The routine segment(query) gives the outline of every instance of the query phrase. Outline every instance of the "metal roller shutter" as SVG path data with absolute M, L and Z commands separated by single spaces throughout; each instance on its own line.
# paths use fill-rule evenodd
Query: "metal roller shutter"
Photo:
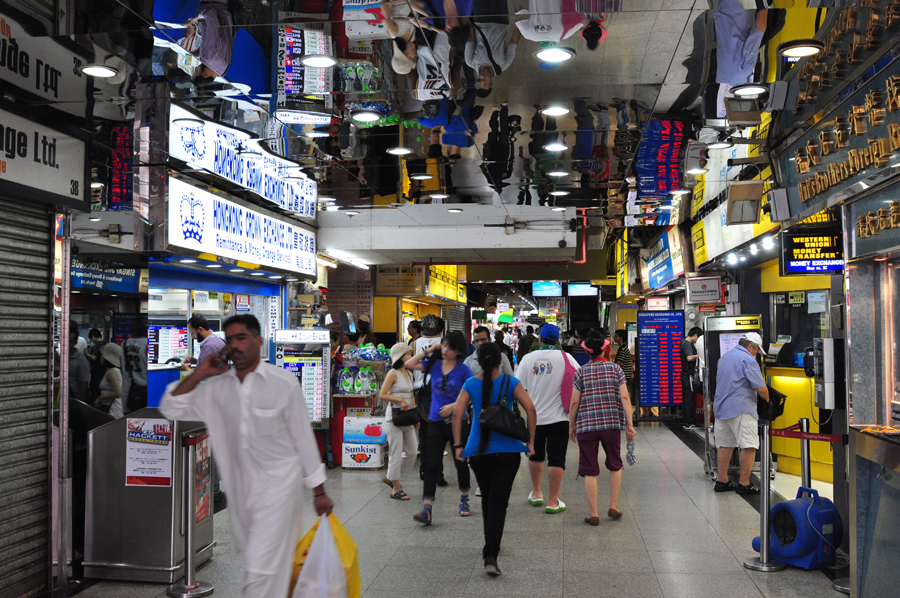
M 0 598 L 36 595 L 46 588 L 49 577 L 50 516 L 50 436 L 48 402 L 50 378 L 49 357 L 52 340 L 51 316 L 53 296 L 53 214 L 47 207 L 0 200 L 0 337 L 3 341 L 0 345 L 0 522 L 0 579 L 5 580 L 0 589 Z
M 452 307 L 442 307 L 442 317 L 445 321 L 446 325 L 446 331 L 460 331 L 466 334 L 466 317 L 465 306 L 456 306 Z

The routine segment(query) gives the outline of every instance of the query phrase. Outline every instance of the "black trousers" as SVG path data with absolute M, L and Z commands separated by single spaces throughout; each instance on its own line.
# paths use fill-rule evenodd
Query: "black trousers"
M 695 395 L 692 389 L 691 378 L 690 376 L 682 376 L 681 379 L 683 404 L 682 402 L 682 411 L 683 423 L 686 425 L 694 423 L 696 404 L 696 400 Z
M 481 493 L 485 544 L 483 550 L 483 558 L 498 557 L 504 529 L 507 510 L 513 484 L 521 463 L 521 453 L 493 453 L 470 459 Z
M 424 477 L 426 468 L 428 447 L 427 438 L 430 422 L 422 419 L 418 432 L 420 467 L 420 475 Z M 443 474 L 443 463 L 441 459 L 438 480 Z
M 470 488 L 470 472 L 466 461 L 459 461 L 455 459 L 455 452 L 452 448 L 453 442 L 452 424 L 442 422 L 431 422 L 428 426 L 428 431 L 426 435 L 426 447 L 425 472 L 423 499 L 434 500 L 436 492 L 437 482 L 441 474 L 443 463 L 443 453 L 448 442 L 454 455 L 453 460 L 457 471 L 459 488 L 461 492 L 467 492 Z M 470 424 L 463 422 L 461 443 L 465 444 L 468 438 Z

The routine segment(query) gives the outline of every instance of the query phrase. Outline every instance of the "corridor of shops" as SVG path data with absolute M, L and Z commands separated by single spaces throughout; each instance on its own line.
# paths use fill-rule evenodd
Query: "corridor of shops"
M 736 596 L 877 598 L 894 595 L 900 528 L 900 273 L 900 0 L 0 0 L 0 598 L 195 595 L 307 598 L 312 588 L 335 596 Z M 543 457 L 544 498 L 534 497 L 529 477 Z M 546 486 L 563 475 L 559 498 Z M 619 504 L 609 486 L 623 479 Z M 596 480 L 598 505 L 587 499 Z
M 749 540 L 759 532 L 759 515 L 753 501 L 732 493 L 714 495 L 702 472 L 702 460 L 675 432 L 657 423 L 638 427 L 636 464 L 625 469 L 619 505 L 624 517 L 616 521 L 604 517 L 598 527 L 585 526 L 586 503 L 582 479 L 576 479 L 578 452 L 571 447 L 560 495 L 568 507 L 562 514 L 547 514 L 526 502 L 532 485 L 523 465 L 513 487 L 501 554 L 502 576 L 493 580 L 482 573 L 480 504 L 476 498 L 471 518 L 459 518 L 449 456 L 444 464 L 450 486 L 438 490 L 432 527 L 424 528 L 411 518 L 417 503 L 389 500 L 390 489 L 381 483 L 382 472 L 343 471 L 333 474 L 325 487 L 336 503 L 334 512 L 358 545 L 362 597 L 371 598 L 394 596 L 529 596 L 574 597 L 579 596 L 664 598 L 727 595 L 743 598 L 817 598 L 842 595 L 831 589 L 834 572 L 793 570 L 772 574 L 747 571 L 741 563 L 755 554 Z M 214 596 L 241 597 L 241 557 L 232 553 L 225 512 L 216 515 L 216 556 L 210 564 L 198 571 L 198 578 L 215 584 Z M 166 596 L 164 586 L 103 581 L 79 594 L 87 598 L 146 598 Z M 408 495 L 418 499 L 423 483 L 412 479 L 403 483 Z M 608 503 L 609 492 L 601 473 L 599 499 L 601 506 Z M 303 516 L 305 524 L 315 520 L 315 511 L 306 507 Z

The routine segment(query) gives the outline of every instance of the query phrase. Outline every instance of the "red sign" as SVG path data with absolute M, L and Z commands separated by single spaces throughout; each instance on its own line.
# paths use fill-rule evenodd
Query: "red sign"
M 716 311 L 716 306 L 714 305 L 703 305 L 699 307 L 699 312 L 702 313 L 715 313 Z

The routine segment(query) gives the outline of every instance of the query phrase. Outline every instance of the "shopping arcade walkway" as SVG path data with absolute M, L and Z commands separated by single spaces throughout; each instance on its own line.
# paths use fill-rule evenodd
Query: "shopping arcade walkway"
M 703 598 L 707 597 L 826 598 L 844 596 L 831 589 L 831 581 L 821 572 L 792 569 L 766 574 L 744 570 L 742 560 L 756 555 L 749 544 L 759 529 L 759 513 L 742 497 L 731 493 L 715 494 L 703 473 L 702 460 L 669 429 L 654 423 L 637 426 L 636 466 L 625 466 L 620 509 L 625 515 L 618 522 L 603 518 L 599 527 L 590 527 L 582 521 L 588 513 L 581 479 L 576 480 L 577 448 L 571 443 L 561 498 L 569 505 L 565 514 L 549 515 L 525 502 L 531 485 L 524 458 L 513 491 L 499 563 L 503 576 L 493 579 L 484 574 L 481 558 L 482 534 L 480 500 L 474 498 L 471 518 L 458 517 L 458 490 L 454 487 L 455 471 L 447 456 L 444 464 L 450 486 L 438 489 L 433 526 L 426 528 L 412 520 L 423 487 L 417 476 L 403 483 L 412 500 L 404 502 L 389 499 L 387 486 L 380 481 L 385 471 L 330 471 L 327 490 L 336 503 L 335 513 L 358 544 L 363 598 L 491 596 L 495 598 L 516 597 Z M 214 597 L 240 598 L 242 558 L 232 551 L 225 513 L 216 514 L 216 549 L 213 561 L 198 572 L 198 579 L 215 583 Z M 148 598 L 165 597 L 165 586 L 101 582 L 78 595 L 82 597 Z M 608 507 L 608 489 L 604 473 L 600 473 L 600 515 Z M 312 501 L 305 498 L 304 530 L 315 520 Z

